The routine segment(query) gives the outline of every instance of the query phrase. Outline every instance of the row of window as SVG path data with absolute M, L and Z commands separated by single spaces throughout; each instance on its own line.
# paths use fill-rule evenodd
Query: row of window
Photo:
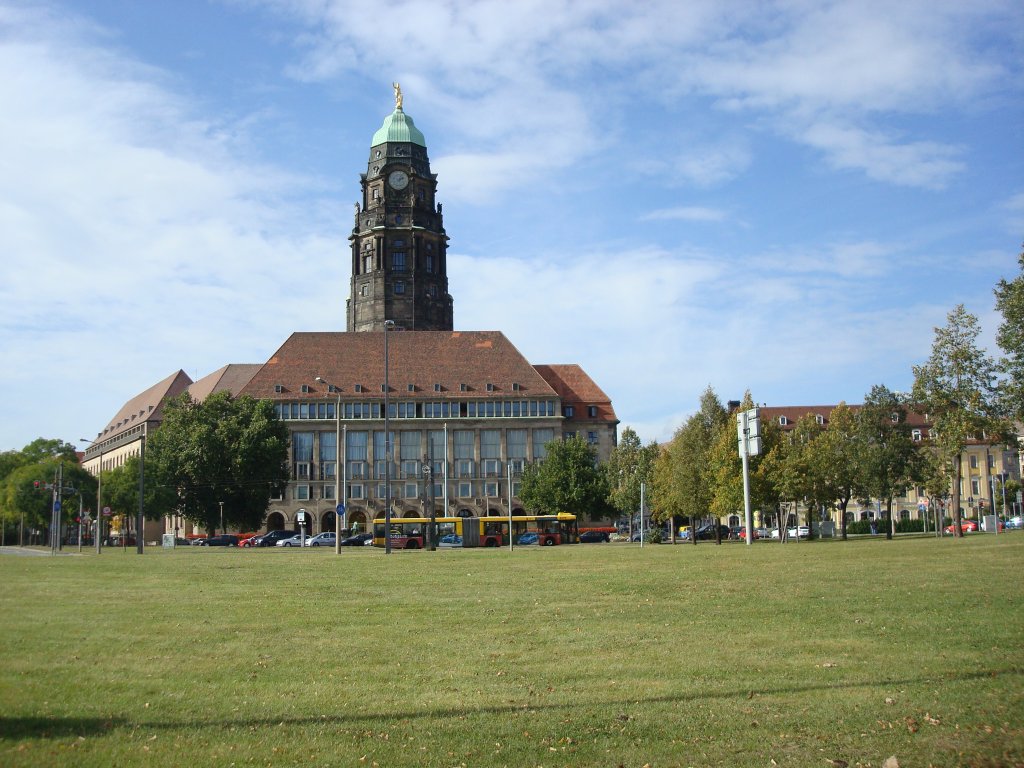
M 507 481 L 494 480 L 477 484 L 466 482 L 453 483 L 450 488 L 458 499 L 468 499 L 503 498 L 508 488 Z M 300 483 L 291 486 L 291 498 L 295 501 L 308 501 L 317 499 L 335 500 L 335 487 L 329 484 L 320 486 Z M 384 483 L 369 484 L 354 482 L 347 484 L 346 499 L 359 501 L 371 499 L 386 500 L 386 487 Z M 424 492 L 430 494 L 430 487 L 418 482 L 393 482 L 392 487 L 391 499 L 418 500 L 424 498 Z M 436 502 L 444 498 L 444 484 L 436 481 L 433 485 L 433 494 Z M 512 481 L 512 496 L 518 496 L 520 489 L 520 482 Z M 273 499 L 279 501 L 284 500 L 280 495 Z
M 468 418 L 530 418 L 555 416 L 556 402 L 551 400 L 533 400 L 493 401 L 452 401 L 430 402 L 402 401 L 389 403 L 389 418 L 407 419 Z M 281 420 L 337 420 L 336 402 L 284 402 L 275 404 L 275 413 Z M 341 419 L 383 419 L 383 402 L 341 402 Z M 567 416 L 572 416 L 571 407 L 567 407 Z
M 383 479 L 390 469 L 390 476 L 395 479 L 416 478 L 422 477 L 428 465 L 433 477 L 442 477 L 446 474 L 444 461 L 424 462 L 417 460 L 408 460 L 392 463 L 388 469 L 384 460 L 374 462 L 362 461 L 349 461 L 346 465 L 346 478 L 350 480 L 357 479 Z M 526 462 L 522 459 L 514 459 L 507 462 L 497 459 L 485 459 L 478 462 L 472 459 L 460 459 L 451 463 L 448 469 L 449 477 L 463 479 L 502 477 L 510 473 L 515 477 L 521 475 Z M 308 461 L 295 461 L 293 465 L 293 479 L 300 481 L 316 480 L 331 481 L 335 480 L 336 461 L 321 461 L 318 465 Z

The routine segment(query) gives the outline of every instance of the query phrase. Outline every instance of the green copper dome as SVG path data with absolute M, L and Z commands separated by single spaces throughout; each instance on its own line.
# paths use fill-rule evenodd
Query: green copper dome
M 399 106 L 392 114 L 385 118 L 383 125 L 374 134 L 370 146 L 374 146 L 390 142 L 400 142 L 411 143 L 426 147 L 424 135 L 414 124 L 412 118 L 406 115 Z

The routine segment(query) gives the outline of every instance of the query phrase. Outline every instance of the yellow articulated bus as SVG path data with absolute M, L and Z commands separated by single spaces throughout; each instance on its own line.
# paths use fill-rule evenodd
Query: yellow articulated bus
M 441 547 L 494 547 L 507 546 L 509 541 L 509 517 L 436 517 L 436 540 Z M 579 537 L 576 516 L 567 512 L 550 515 L 513 515 L 511 519 L 514 544 L 547 546 L 578 543 Z M 390 522 L 390 540 L 392 549 L 419 549 L 429 546 L 428 532 L 432 519 L 423 517 L 409 518 L 393 517 Z M 387 540 L 385 535 L 386 523 L 384 517 L 373 520 L 373 546 L 385 547 Z

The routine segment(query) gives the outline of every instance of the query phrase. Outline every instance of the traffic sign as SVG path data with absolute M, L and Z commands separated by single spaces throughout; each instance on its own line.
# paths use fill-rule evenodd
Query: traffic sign
M 336 511 L 338 515 L 344 514 L 345 510 L 345 506 L 343 503 L 339 503 L 336 508 Z
M 60 501 L 55 501 L 53 507 L 55 512 L 57 512 L 61 511 L 62 506 Z

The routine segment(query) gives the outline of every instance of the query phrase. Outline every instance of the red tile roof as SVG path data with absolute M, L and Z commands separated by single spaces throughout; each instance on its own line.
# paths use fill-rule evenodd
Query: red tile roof
M 556 392 L 500 331 L 394 331 L 388 333 L 389 385 L 393 396 L 408 399 L 466 398 L 496 399 L 554 397 Z M 242 390 L 242 394 L 277 400 L 335 396 L 317 378 L 337 387 L 342 399 L 363 399 L 381 396 L 384 379 L 384 332 L 297 332 L 292 334 Z
M 228 364 L 188 386 L 189 395 L 197 402 L 201 402 L 208 396 L 216 392 L 227 391 L 234 395 L 239 394 L 261 368 L 262 364 Z
M 573 405 L 578 413 L 576 418 L 582 418 L 586 416 L 580 409 L 591 405 L 597 408 L 597 419 L 607 421 L 618 421 L 609 398 L 582 368 L 576 364 L 557 364 L 555 365 L 539 365 L 533 366 L 558 394 L 564 405 Z
M 145 422 L 158 422 L 162 420 L 163 403 L 168 399 L 181 394 L 193 382 L 184 371 L 180 370 L 134 397 L 122 406 L 115 416 L 97 436 L 97 440 L 107 439 L 121 432 Z

